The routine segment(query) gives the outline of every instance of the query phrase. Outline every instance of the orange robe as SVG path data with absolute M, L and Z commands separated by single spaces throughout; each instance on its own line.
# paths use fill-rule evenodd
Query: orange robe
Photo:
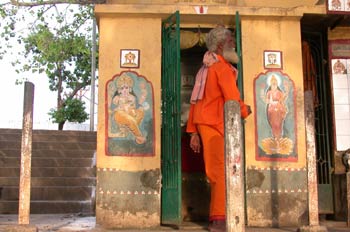
M 208 68 L 208 74 L 203 98 L 196 103 L 191 105 L 187 127 L 187 132 L 192 133 L 199 132 L 203 146 L 203 150 L 206 174 L 209 180 L 211 187 L 210 216 L 209 220 L 221 220 L 226 218 L 225 183 L 224 148 L 224 103 L 229 100 L 235 100 L 239 102 L 241 107 L 241 114 L 242 118 L 246 118 L 249 114 L 247 106 L 241 101 L 239 89 L 236 84 L 237 72 L 222 56 L 218 55 L 219 61 Z

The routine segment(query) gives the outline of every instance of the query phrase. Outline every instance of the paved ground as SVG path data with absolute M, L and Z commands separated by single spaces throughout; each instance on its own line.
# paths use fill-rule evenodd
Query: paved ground
M 113 230 L 105 230 L 96 225 L 95 221 L 95 217 L 83 217 L 78 215 L 60 214 L 51 215 L 31 215 L 30 224 L 35 225 L 38 229 L 39 232 L 101 232 L 108 232 Z M 161 227 L 148 230 L 143 229 L 143 230 L 115 230 L 113 231 L 134 232 L 147 231 L 149 232 L 176 231 L 206 232 L 206 226 L 202 224 L 190 223 L 185 223 L 180 229 L 176 229 L 169 227 Z M 6 215 L 2 214 L 0 217 L 0 232 L 12 231 L 8 229 L 10 229 L 17 225 L 18 221 L 17 215 Z M 343 232 L 347 231 L 350 232 L 350 227 L 347 227 L 345 222 L 322 221 L 320 224 L 326 226 L 329 232 Z M 297 228 L 251 228 L 246 227 L 246 232 L 293 232 L 297 231 Z M 22 230 L 14 230 L 19 232 Z

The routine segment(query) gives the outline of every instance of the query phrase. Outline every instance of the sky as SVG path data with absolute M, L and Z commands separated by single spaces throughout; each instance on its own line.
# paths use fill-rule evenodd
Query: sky
M 23 118 L 24 84 L 20 85 L 15 84 L 17 78 L 20 78 L 20 75 L 16 73 L 9 60 L 0 60 L 1 79 L 0 90 L 0 104 L 1 108 L 0 119 L 0 128 L 22 128 Z M 57 98 L 56 93 L 49 90 L 48 80 L 45 75 L 35 74 L 28 74 L 28 81 L 34 84 L 33 125 L 33 129 L 57 129 L 58 125 L 51 122 L 48 113 L 50 109 L 55 107 Z M 82 124 L 68 123 L 64 126 L 64 130 L 89 130 L 90 124 L 89 120 Z M 89 99 L 86 99 L 86 112 L 90 114 L 90 106 Z M 94 123 L 96 128 L 97 119 L 96 114 L 97 107 L 95 103 L 95 114 Z M 90 92 L 87 92 L 85 96 L 90 99 Z M 96 88 L 95 92 L 97 92 Z

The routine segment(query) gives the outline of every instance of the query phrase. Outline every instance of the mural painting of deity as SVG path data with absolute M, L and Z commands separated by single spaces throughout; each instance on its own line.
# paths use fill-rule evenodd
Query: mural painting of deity
M 107 83 L 106 94 L 106 112 L 108 112 L 107 118 L 108 126 L 107 124 L 108 142 L 106 143 L 108 155 L 127 156 L 147 156 L 154 155 L 154 129 L 153 96 L 153 89 L 151 84 L 143 77 L 134 72 L 122 72 L 121 74 L 114 77 Z
M 255 118 L 257 127 L 256 128 L 257 151 L 256 160 L 276 160 L 295 161 L 297 160 L 296 147 L 297 143 L 296 130 L 296 125 L 295 94 L 294 82 L 287 76 L 278 71 L 279 72 L 269 72 L 259 75 L 255 80 L 254 88 L 255 94 L 255 101 L 256 113 Z

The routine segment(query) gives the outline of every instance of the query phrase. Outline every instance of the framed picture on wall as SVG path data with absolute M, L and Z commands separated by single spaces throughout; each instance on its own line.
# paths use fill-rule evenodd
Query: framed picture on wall
M 350 12 L 350 0 L 328 0 L 327 7 L 327 13 L 332 14 L 349 14 Z
M 282 53 L 281 51 L 269 50 L 265 50 L 264 53 L 264 68 L 267 69 L 281 69 L 283 68 L 282 59 Z
M 136 49 L 121 49 L 120 52 L 120 67 L 123 68 L 139 68 L 140 66 L 140 50 Z

